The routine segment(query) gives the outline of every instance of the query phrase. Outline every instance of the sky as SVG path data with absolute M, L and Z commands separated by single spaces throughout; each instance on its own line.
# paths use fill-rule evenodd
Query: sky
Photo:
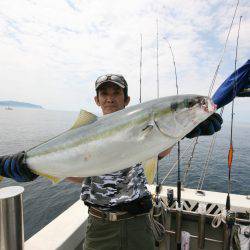
M 157 97 L 156 71 L 157 18 L 158 20 L 159 57 L 159 76 L 160 96 L 176 95 L 174 66 L 166 38 L 171 44 L 176 62 L 179 90 L 179 94 L 196 94 L 207 95 L 216 69 L 220 60 L 237 1 L 233 0 L 191 0 L 187 1 L 177 0 L 128 0 L 124 1 L 116 0 L 45 0 L 41 1 L 31 0 L 0 0 L 0 100 L 12 100 L 32 103 L 40 105 L 47 109 L 76 111 L 83 109 L 96 113 L 100 112 L 96 106 L 93 99 L 95 94 L 94 83 L 98 76 L 108 73 L 115 73 L 124 75 L 128 82 L 131 101 L 130 105 L 138 104 L 139 100 L 140 58 L 140 38 L 142 34 L 142 101 L 146 101 Z M 234 67 L 237 33 L 240 16 L 242 16 L 240 31 L 237 66 L 243 65 L 250 57 L 250 0 L 241 0 L 236 15 L 235 19 L 215 84 L 214 90 L 234 71 Z M 237 119 L 246 122 L 250 122 L 249 110 L 250 100 L 245 98 L 236 100 Z

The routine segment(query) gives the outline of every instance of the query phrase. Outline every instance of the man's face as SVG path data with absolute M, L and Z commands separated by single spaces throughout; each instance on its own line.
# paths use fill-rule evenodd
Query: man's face
M 100 87 L 98 91 L 98 96 L 95 97 L 95 101 L 97 105 L 101 107 L 103 114 L 104 115 L 112 113 L 122 109 L 126 107 L 130 101 L 130 97 L 129 97 L 125 100 L 124 92 L 122 88 L 117 85 L 113 83 L 107 83 Z

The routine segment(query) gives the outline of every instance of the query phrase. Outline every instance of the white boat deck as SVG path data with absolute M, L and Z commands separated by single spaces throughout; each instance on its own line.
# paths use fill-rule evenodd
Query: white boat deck
M 78 201 L 60 215 L 54 220 L 33 236 L 25 242 L 25 250 L 56 250 L 54 249 L 67 250 L 74 249 L 78 250 L 82 249 L 82 244 L 84 240 L 85 235 L 85 231 L 88 214 L 88 208 L 84 205 L 82 201 Z M 196 190 L 192 189 L 186 189 L 181 192 L 182 199 L 191 203 L 195 203 L 202 202 L 208 204 L 216 204 L 221 210 L 225 205 L 227 193 L 222 193 L 207 191 L 205 191 L 205 196 L 200 196 L 196 194 Z M 231 194 L 231 202 L 232 210 L 239 212 L 246 212 L 250 213 L 250 199 L 247 198 L 247 196 Z M 176 187 L 168 186 L 163 186 L 161 193 L 162 197 L 166 198 L 168 188 L 172 188 L 174 191 L 174 197 L 176 197 Z M 155 186 L 151 185 L 153 186 L 149 186 L 149 190 L 154 194 Z

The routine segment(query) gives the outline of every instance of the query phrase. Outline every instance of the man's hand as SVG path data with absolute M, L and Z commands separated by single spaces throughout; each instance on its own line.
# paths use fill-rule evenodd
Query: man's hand
M 18 182 L 25 182 L 32 181 L 38 177 L 39 176 L 33 173 L 32 173 L 25 161 L 25 152 L 21 152 L 14 155 L 9 155 L 0 157 L 0 176 L 11 178 Z
M 223 121 L 222 117 L 217 113 L 214 113 L 204 121 L 197 126 L 189 133 L 185 136 L 185 137 L 190 139 L 195 137 L 202 136 L 212 135 L 216 132 L 218 132 L 221 128 Z

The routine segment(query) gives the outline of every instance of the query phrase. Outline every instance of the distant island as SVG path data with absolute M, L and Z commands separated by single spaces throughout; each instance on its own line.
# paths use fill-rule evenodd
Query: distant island
M 0 107 L 9 108 L 24 108 L 39 109 L 43 109 L 43 107 L 42 106 L 29 103 L 21 102 L 13 101 L 7 100 L 9 101 L 0 101 Z

